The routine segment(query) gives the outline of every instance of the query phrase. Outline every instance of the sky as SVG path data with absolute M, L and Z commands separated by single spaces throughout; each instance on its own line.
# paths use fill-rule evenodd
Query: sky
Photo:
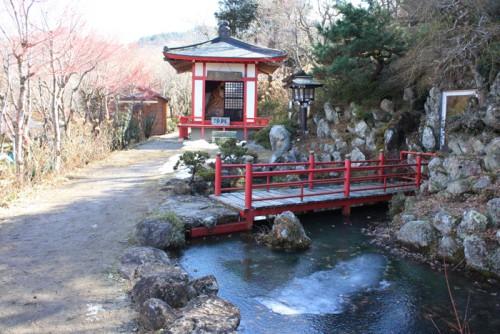
M 204 23 L 210 26 L 216 26 L 216 21 L 214 15 L 218 8 L 218 0 L 80 0 L 78 5 L 79 11 L 87 23 L 88 27 L 105 36 L 113 37 L 124 44 L 135 41 L 142 37 L 168 32 L 180 32 L 189 30 L 200 24 Z M 71 0 L 64 0 L 70 2 Z
M 216 27 L 217 23 L 214 14 L 218 9 L 218 0 L 78 0 L 77 7 L 80 13 L 87 23 L 88 27 L 93 29 L 103 36 L 116 38 L 119 42 L 126 43 L 133 42 L 143 37 L 169 32 L 180 32 L 187 31 L 198 25 L 203 24 Z M 54 0 L 69 4 L 75 4 L 75 0 Z M 355 4 L 359 4 L 360 0 L 350 0 Z

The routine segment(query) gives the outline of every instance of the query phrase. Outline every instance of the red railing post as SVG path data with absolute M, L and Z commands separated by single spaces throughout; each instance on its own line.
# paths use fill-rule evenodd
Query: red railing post
M 420 188 L 421 178 L 421 169 L 422 165 L 421 152 L 418 152 L 416 158 L 416 174 L 415 181 L 417 188 Z
M 214 194 L 215 196 L 219 196 L 221 195 L 222 175 L 222 161 L 221 154 L 219 151 L 216 155 L 215 166 L 215 187 Z
M 350 196 L 350 190 L 351 170 L 351 165 L 350 154 L 347 154 L 345 158 L 345 163 L 344 182 L 344 196 L 347 198 L 351 197 Z
M 378 170 L 379 178 L 379 182 L 383 183 L 384 181 L 384 176 L 383 178 L 384 172 L 384 166 L 385 162 L 384 151 L 385 150 L 381 149 L 379 151 L 379 172 Z
M 315 164 L 314 151 L 310 151 L 309 154 L 309 165 L 308 167 L 310 172 L 309 173 L 308 177 L 309 185 L 309 189 L 311 190 L 313 189 L 314 173 Z
M 246 161 L 245 185 L 245 208 L 247 209 L 251 209 L 252 205 L 252 197 L 253 175 L 253 167 L 252 165 L 253 161 L 253 157 L 248 157 Z

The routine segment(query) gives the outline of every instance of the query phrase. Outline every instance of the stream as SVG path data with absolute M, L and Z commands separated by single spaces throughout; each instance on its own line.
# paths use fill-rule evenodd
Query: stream
M 299 216 L 314 245 L 308 250 L 301 252 L 274 252 L 255 242 L 251 232 L 190 240 L 190 245 L 179 254 L 179 262 L 193 278 L 214 274 L 220 286 L 219 296 L 240 307 L 241 315 L 240 333 L 284 333 L 288 334 L 326 333 L 453 333 L 446 322 L 456 323 L 443 271 L 432 270 L 430 266 L 394 256 L 386 250 L 372 244 L 370 238 L 362 233 L 361 229 L 371 221 L 384 221 L 387 209 L 383 206 L 353 209 L 351 217 L 345 219 L 337 211 Z M 449 269 L 449 281 L 458 312 L 462 318 L 465 313 L 473 333 L 495 333 L 500 327 L 500 301 L 497 294 L 498 282 L 481 284 L 461 273 L 454 272 Z

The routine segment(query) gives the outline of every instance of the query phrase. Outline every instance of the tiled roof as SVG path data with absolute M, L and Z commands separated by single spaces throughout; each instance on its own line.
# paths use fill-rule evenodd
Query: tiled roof
M 222 61 L 226 60 L 235 62 L 239 61 L 242 62 L 255 61 L 266 64 L 268 70 L 272 73 L 277 66 L 277 62 L 282 60 L 287 56 L 283 51 L 274 49 L 266 48 L 251 44 L 232 37 L 227 31 L 228 27 L 223 24 L 219 27 L 219 36 L 211 40 L 200 43 L 184 46 L 172 48 L 165 47 L 163 51 L 164 59 L 170 63 L 179 72 L 183 72 L 191 70 L 191 60 L 206 61 Z M 260 66 L 260 69 L 265 71 L 266 66 Z
M 168 101 L 171 99 L 163 96 L 158 93 L 157 93 L 152 90 L 145 88 L 138 88 L 136 91 L 131 94 L 126 94 L 119 100 L 124 101 L 131 101 L 133 100 L 138 101 L 142 101 L 153 100 L 157 98 L 159 98 Z
M 197 58 L 199 57 L 208 58 L 229 58 L 254 59 L 264 59 L 281 58 L 286 56 L 285 53 L 279 50 L 265 48 L 250 44 L 231 37 L 222 38 L 218 37 L 209 41 L 202 43 L 180 47 L 170 49 L 165 47 L 164 52 L 165 58 L 175 58 L 175 56 L 185 56 Z

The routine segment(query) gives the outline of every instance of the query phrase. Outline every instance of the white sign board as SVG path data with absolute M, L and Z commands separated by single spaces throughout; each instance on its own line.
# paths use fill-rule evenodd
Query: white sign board
M 475 88 L 470 90 L 447 91 L 442 92 L 441 105 L 441 119 L 440 144 L 440 148 L 443 148 L 445 144 L 445 130 L 446 126 L 447 106 L 447 101 L 448 97 L 463 96 L 477 96 L 477 91 Z
M 211 120 L 212 125 L 223 126 L 229 126 L 230 124 L 230 118 L 228 117 L 212 117 Z

